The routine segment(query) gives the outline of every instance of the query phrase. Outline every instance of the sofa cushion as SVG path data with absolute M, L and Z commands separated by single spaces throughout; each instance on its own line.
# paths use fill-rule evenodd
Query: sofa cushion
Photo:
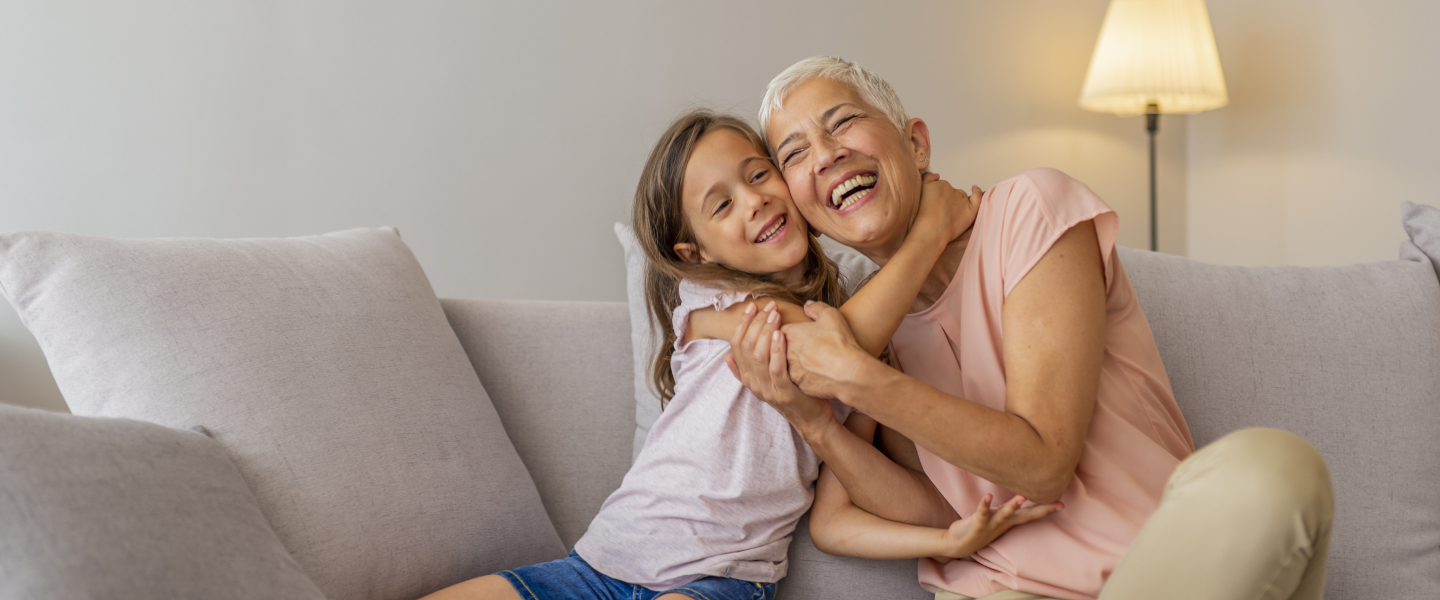
M 632 441 L 635 431 L 634 394 L 631 387 L 631 356 L 622 348 L 630 330 L 626 307 L 621 303 L 441 299 L 446 315 L 478 374 L 518 452 L 539 489 L 544 505 L 564 544 L 571 548 L 586 530 L 607 497 L 618 488 L 631 464 Z
M 1409 239 L 1402 243 L 1401 258 L 1405 260 L 1428 261 L 1432 266 L 1437 276 L 1440 277 L 1440 208 L 1408 202 L 1402 202 L 1402 221 Z
M 1213 266 L 1172 256 L 1121 248 L 1120 255 L 1151 326 L 1179 404 L 1199 447 L 1233 430 L 1255 426 L 1277 427 L 1301 435 L 1325 456 L 1333 478 L 1336 508 L 1326 596 L 1329 600 L 1379 597 L 1440 598 L 1440 367 L 1440 285 L 1429 264 L 1398 261 L 1328 268 Z
M 205 426 L 228 451 L 278 535 L 311 579 L 331 598 L 411 599 L 452 583 L 500 569 L 561 557 L 565 552 L 534 488 L 420 267 L 393 229 L 372 229 L 290 239 L 215 240 L 211 239 L 122 240 L 36 232 L 0 233 L 0 285 L 42 347 L 66 401 L 76 414 L 129 417 L 179 428 Z
M 634 384 L 636 404 L 636 428 L 632 459 L 638 455 L 651 427 L 660 414 L 660 399 L 650 383 L 649 368 L 654 358 L 657 345 L 654 335 L 659 331 L 653 325 L 646 303 L 644 292 L 645 264 L 646 258 L 632 227 L 624 223 L 616 223 L 614 229 L 623 249 L 627 276 L 627 300 L 630 316 Z M 838 266 L 843 284 L 852 291 L 877 265 L 857 252 L 833 243 L 826 243 L 827 254 Z
M 89 418 L 0 406 L 0 597 L 14 599 L 67 598 L 109 598 L 119 600 L 147 600 L 159 598 L 272 599 L 276 598 L 324 600 L 320 590 L 307 578 L 269 526 L 242 477 L 217 443 L 203 435 L 129 420 Z

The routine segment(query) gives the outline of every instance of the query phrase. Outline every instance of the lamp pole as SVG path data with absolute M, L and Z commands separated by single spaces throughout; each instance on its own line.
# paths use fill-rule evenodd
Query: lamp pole
M 1146 109 L 1146 128 L 1149 138 L 1149 157 L 1150 199 L 1149 213 L 1150 221 L 1150 250 L 1154 252 L 1158 251 L 1157 187 L 1156 148 L 1156 135 L 1158 130 L 1159 108 L 1157 103 L 1148 103 Z

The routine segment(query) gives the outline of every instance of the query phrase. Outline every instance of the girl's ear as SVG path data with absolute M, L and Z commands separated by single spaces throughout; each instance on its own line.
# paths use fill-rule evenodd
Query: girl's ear
M 676 243 L 673 248 L 677 255 L 681 257 L 684 261 L 692 263 L 702 263 L 706 262 L 702 254 L 698 249 L 696 245 L 688 243 Z

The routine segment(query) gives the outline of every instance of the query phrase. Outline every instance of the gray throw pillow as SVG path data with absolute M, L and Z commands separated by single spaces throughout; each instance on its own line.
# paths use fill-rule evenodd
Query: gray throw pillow
M 657 347 L 654 335 L 659 330 L 654 327 L 646 304 L 644 286 L 646 258 L 632 227 L 625 223 L 616 223 L 614 229 L 623 250 L 627 277 L 627 295 L 630 318 L 636 404 L 636 430 L 632 458 L 638 455 L 651 427 L 660 414 L 660 399 L 650 384 L 649 368 L 653 361 Z M 876 267 L 875 263 L 849 248 L 832 243 L 826 243 L 826 253 L 839 267 L 842 282 L 850 292 Z
M 366 229 L 300 238 L 123 240 L 38 232 L 0 233 L 0 286 L 42 347 L 67 402 L 75 414 L 129 417 L 178 428 L 208 427 L 238 467 L 279 538 L 318 587 L 330 598 L 411 599 L 462 580 L 502 569 L 562 557 L 565 549 L 419 264 L 394 229 Z
M 1409 238 L 1401 247 L 1401 258 L 1405 260 L 1426 261 L 1430 262 L 1438 277 L 1440 277 L 1440 210 L 1432 206 L 1407 202 L 1402 202 L 1402 221 Z
M 123 600 L 175 598 L 324 600 L 320 590 L 308 579 L 273 532 L 238 471 L 216 442 L 200 434 L 128 420 L 79 417 L 0 405 L 0 597 L 11 599 L 105 598 Z

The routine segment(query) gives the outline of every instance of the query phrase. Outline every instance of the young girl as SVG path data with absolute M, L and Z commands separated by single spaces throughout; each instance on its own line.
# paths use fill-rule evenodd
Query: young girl
M 770 598 L 787 569 L 786 552 L 796 523 L 810 506 L 819 468 L 818 459 L 782 416 L 743 387 L 725 364 L 730 332 L 763 301 L 767 317 L 789 321 L 806 318 L 798 305 L 813 299 L 840 306 L 862 346 L 878 356 L 896 329 L 944 246 L 967 229 L 978 207 L 978 193 L 971 200 L 928 175 L 921 210 L 964 217 L 920 218 L 918 223 L 945 223 L 959 230 L 912 231 L 899 253 L 848 302 L 837 273 L 795 207 L 759 136 L 742 120 L 698 110 L 677 120 L 657 143 L 642 174 L 634 209 L 635 232 L 647 254 L 646 297 L 664 340 L 651 371 L 666 407 L 620 487 L 608 498 L 568 558 L 474 579 L 430 596 L 440 598 L 709 600 Z M 814 517 L 849 542 L 835 546 L 845 553 L 870 558 L 964 557 L 987 544 L 1010 527 L 1051 513 L 1054 508 L 1020 506 L 1013 501 L 993 512 L 986 498 L 976 514 L 944 530 L 888 522 L 851 505 L 842 490 L 816 505 L 827 511 Z M 847 424 L 866 437 L 873 434 L 874 421 L 857 415 Z M 857 197 L 876 183 L 862 176 L 855 183 Z M 842 422 L 849 407 L 831 402 Z

